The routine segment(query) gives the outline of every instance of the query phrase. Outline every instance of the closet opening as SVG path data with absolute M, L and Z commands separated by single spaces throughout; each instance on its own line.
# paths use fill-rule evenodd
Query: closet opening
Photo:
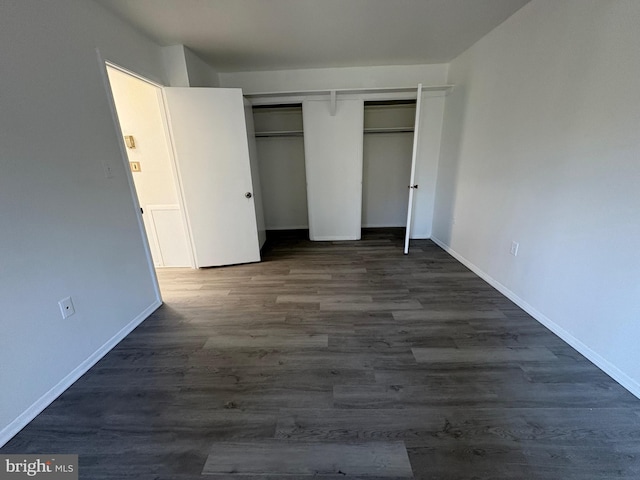
M 398 100 L 396 101 L 378 101 L 364 102 L 364 113 L 362 223 L 362 229 L 397 228 L 404 233 L 407 223 L 408 197 L 411 171 L 416 105 L 416 100 Z
M 304 145 L 302 104 L 286 104 L 282 105 L 253 106 L 253 114 L 260 181 L 262 190 L 265 225 L 268 240 L 276 241 L 284 236 L 292 236 L 308 239 L 309 224 L 308 220 L 307 191 Z

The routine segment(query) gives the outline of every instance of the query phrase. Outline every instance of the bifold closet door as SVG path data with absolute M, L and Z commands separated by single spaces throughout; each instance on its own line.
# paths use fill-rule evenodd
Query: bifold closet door
M 197 267 L 216 266 L 260 261 L 260 249 L 247 135 L 244 100 L 241 89 L 191 88 L 163 88 L 179 179 L 188 220 Z
M 361 236 L 363 142 L 364 102 L 360 99 L 347 99 L 337 100 L 335 112 L 331 115 L 330 102 L 326 100 L 304 100 L 303 106 L 304 140 L 310 239 L 315 241 L 344 240 L 358 240 Z

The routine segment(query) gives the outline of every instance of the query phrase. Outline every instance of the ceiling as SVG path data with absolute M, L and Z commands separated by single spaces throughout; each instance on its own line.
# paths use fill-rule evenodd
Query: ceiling
M 526 4 L 530 0 L 95 0 L 161 45 L 184 44 L 221 72 L 353 66 L 447 63 L 453 59 Z

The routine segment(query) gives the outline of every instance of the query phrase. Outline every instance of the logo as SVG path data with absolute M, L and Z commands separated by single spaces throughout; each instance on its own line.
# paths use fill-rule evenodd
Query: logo
M 78 480 L 78 455 L 0 455 L 0 480 L 38 479 L 55 480 Z

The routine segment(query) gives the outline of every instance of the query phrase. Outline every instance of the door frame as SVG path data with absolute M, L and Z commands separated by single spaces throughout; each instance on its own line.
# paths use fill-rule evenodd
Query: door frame
M 140 205 L 132 174 L 130 170 L 128 156 L 122 139 L 123 135 L 115 104 L 115 100 L 109 79 L 107 67 L 110 67 L 132 77 L 142 81 L 158 89 L 157 96 L 160 108 L 164 133 L 166 138 L 173 179 L 178 195 L 178 202 L 181 212 L 182 223 L 187 239 L 188 253 L 192 268 L 196 268 L 192 247 L 190 230 L 186 219 L 182 189 L 177 179 L 177 168 L 166 116 L 166 109 L 163 96 L 163 90 L 164 86 L 116 63 L 103 57 L 100 51 L 96 50 L 98 59 L 99 69 L 108 101 L 109 107 L 116 131 L 119 135 L 118 142 L 125 174 L 129 188 L 139 230 L 142 240 L 149 271 L 158 301 L 162 300 L 156 269 L 151 253 L 149 238 L 142 218 Z M 105 166 L 105 174 L 107 178 L 111 176 L 107 166 Z

